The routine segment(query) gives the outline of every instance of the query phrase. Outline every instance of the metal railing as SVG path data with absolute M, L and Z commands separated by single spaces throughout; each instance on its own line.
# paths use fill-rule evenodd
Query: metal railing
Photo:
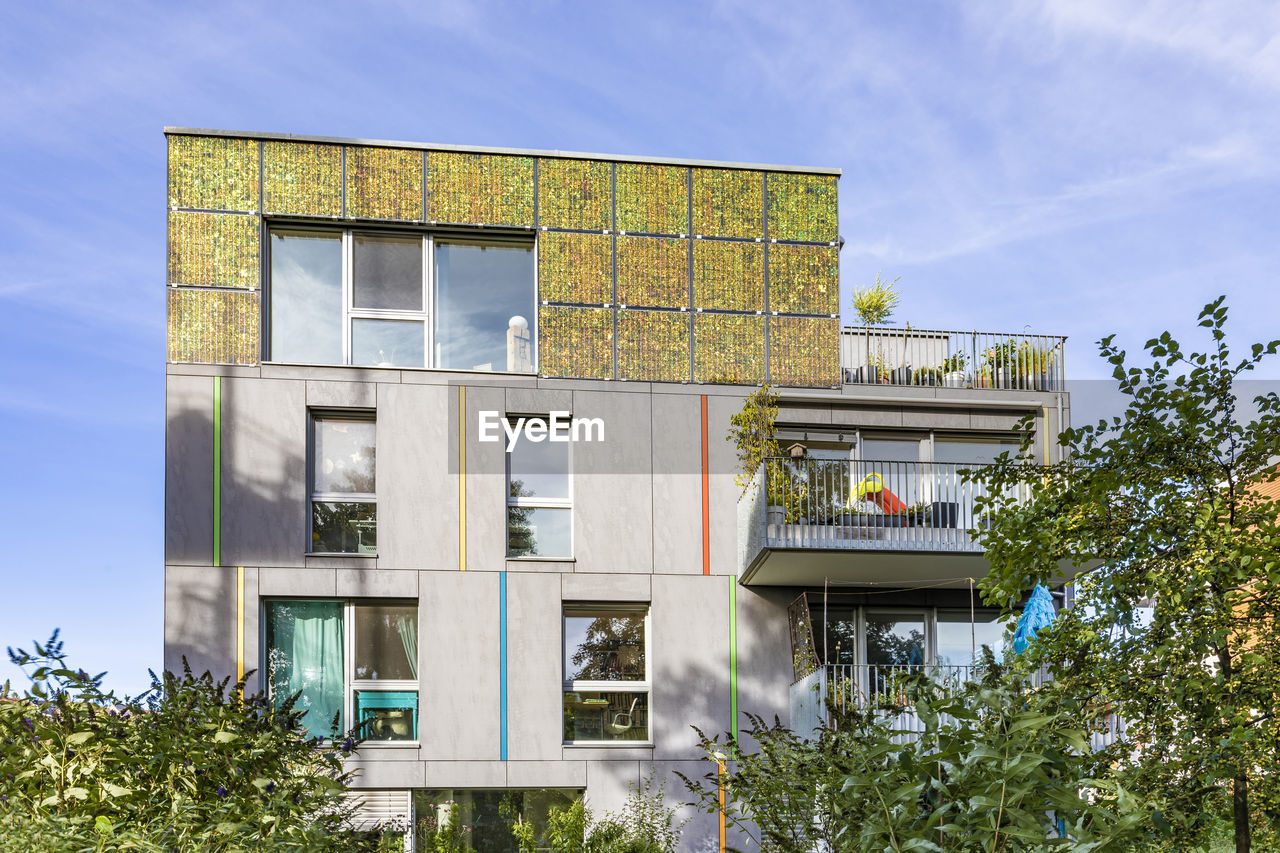
M 819 725 L 833 725 L 832 711 L 879 709 L 897 733 L 893 738 L 896 743 L 910 742 L 924 733 L 924 723 L 907 705 L 904 680 L 912 676 L 924 676 L 937 685 L 944 695 L 978 676 L 977 667 L 962 665 L 930 664 L 830 664 L 819 668 L 792 685 L 792 729 L 808 738 Z M 1090 733 L 1090 746 L 1099 751 L 1126 736 L 1123 719 L 1113 714 L 1106 717 L 1104 730 Z M 1042 683 L 1039 674 L 1034 683 Z
M 843 327 L 841 337 L 841 363 L 845 383 L 1052 391 L 1064 390 L 1065 385 L 1065 336 L 939 330 Z
M 756 496 L 765 503 L 765 544 L 769 547 L 828 548 L 981 552 L 968 531 L 990 523 L 976 511 L 976 500 L 987 493 L 985 484 L 968 481 L 959 472 L 980 467 L 967 463 L 937 463 L 892 461 L 770 458 L 764 462 L 765 476 L 757 479 L 757 487 L 764 493 Z

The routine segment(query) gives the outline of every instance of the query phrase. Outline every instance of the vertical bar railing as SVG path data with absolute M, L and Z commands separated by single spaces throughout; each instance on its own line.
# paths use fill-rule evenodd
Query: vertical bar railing
M 840 352 L 845 382 L 852 384 L 880 384 L 982 388 L 1040 391 L 1059 391 L 1065 388 L 1065 338 L 1061 336 L 942 330 L 846 327 L 842 330 Z

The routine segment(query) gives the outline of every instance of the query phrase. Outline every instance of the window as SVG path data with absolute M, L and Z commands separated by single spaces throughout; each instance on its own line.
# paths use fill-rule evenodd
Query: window
M 281 229 L 270 234 L 270 361 L 388 367 L 533 372 L 536 320 L 534 255 L 531 243 L 439 240 L 430 235 Z
M 523 435 L 508 452 L 507 551 L 508 557 L 536 557 L 546 559 L 568 559 L 572 557 L 572 514 L 570 464 L 570 442 L 545 440 L 536 443 Z
M 375 423 L 372 417 L 345 415 L 315 414 L 312 418 L 311 475 L 311 529 L 310 552 L 376 554 Z
M 306 711 L 304 721 L 314 734 L 338 735 L 359 724 L 362 736 L 372 741 L 418 741 L 418 699 L 417 604 L 412 602 L 368 603 L 317 600 L 267 601 L 266 608 L 265 666 L 270 695 L 277 706 L 297 693 L 296 708 Z
M 648 607 L 639 605 L 574 604 L 564 606 L 564 684 L 563 691 L 564 742 L 575 743 L 649 742 L 650 659 L 648 652 Z

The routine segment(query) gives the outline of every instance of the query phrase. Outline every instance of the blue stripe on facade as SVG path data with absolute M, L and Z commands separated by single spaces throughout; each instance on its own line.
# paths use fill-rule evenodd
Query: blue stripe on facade
M 507 572 L 499 572 L 499 607 L 500 629 L 500 760 L 506 761 L 508 757 L 508 672 L 507 649 Z

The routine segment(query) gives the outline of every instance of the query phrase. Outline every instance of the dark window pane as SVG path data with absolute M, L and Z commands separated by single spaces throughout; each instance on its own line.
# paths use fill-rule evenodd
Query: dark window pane
M 569 508 L 537 508 L 509 506 L 508 511 L 508 556 L 515 557 L 536 556 L 546 558 L 572 558 L 571 542 L 572 512 Z
M 435 250 L 436 277 L 435 368 L 530 372 L 535 368 L 522 353 L 521 344 L 536 339 L 536 319 L 533 248 L 440 243 Z
M 356 719 L 362 726 L 362 735 L 371 741 L 417 741 L 418 691 L 376 691 L 360 690 L 355 692 Z
M 866 616 L 866 662 L 871 665 L 882 666 L 922 665 L 926 662 L 924 640 L 924 623 L 919 617 L 901 616 L 868 612 Z
M 416 321 L 369 319 L 359 318 L 352 321 L 352 364 L 361 366 L 424 368 L 425 335 L 425 323 Z
M 590 741 L 645 741 L 649 740 L 648 697 L 647 693 L 564 691 L 564 738 L 565 742 Z
M 967 666 L 980 656 L 983 645 L 990 647 L 997 661 L 1004 659 L 1005 629 L 997 614 L 978 610 L 971 625 L 970 613 L 966 611 L 938 611 L 936 659 L 940 665 L 955 666 Z
M 418 850 L 422 850 L 427 829 L 445 822 L 452 813 L 459 824 L 470 828 L 466 836 L 470 848 L 480 853 L 518 853 L 512 828 L 517 819 L 530 826 L 534 833 L 534 848 L 541 851 L 553 849 L 548 837 L 548 819 L 552 809 L 564 809 L 581 795 L 582 791 L 557 789 L 419 789 L 414 791 L 413 801 L 418 830 Z
M 361 605 L 355 606 L 355 634 L 354 638 L 355 678 L 363 680 L 417 680 L 417 605 Z
M 355 421 L 319 418 L 315 419 L 313 491 L 319 494 L 371 494 L 375 493 L 375 423 L 370 420 Z
M 355 308 L 360 309 L 419 311 L 423 309 L 423 265 L 422 242 L 420 238 L 379 237 L 357 234 L 354 238 L 353 303 Z
M 564 674 L 566 682 L 581 681 L 644 681 L 646 672 L 645 649 L 645 610 L 625 611 L 605 609 L 574 608 L 566 611 L 564 628 L 565 644 Z
M 376 505 L 372 503 L 348 503 L 312 501 L 312 551 L 318 553 L 376 553 Z
M 300 694 L 295 707 L 306 712 L 305 722 L 314 734 L 328 736 L 333 733 L 334 715 L 339 715 L 337 731 L 344 729 L 340 716 L 344 699 L 342 603 L 326 601 L 278 601 L 267 603 L 266 662 L 269 693 L 277 706 L 295 694 Z
M 509 496 L 569 499 L 569 443 L 547 441 L 535 442 L 521 438 L 509 452 Z
M 270 336 L 272 361 L 324 364 L 339 364 L 343 361 L 342 338 L 343 307 L 342 300 L 342 240 L 340 235 L 320 235 L 290 232 L 273 232 L 271 236 L 270 279 Z

